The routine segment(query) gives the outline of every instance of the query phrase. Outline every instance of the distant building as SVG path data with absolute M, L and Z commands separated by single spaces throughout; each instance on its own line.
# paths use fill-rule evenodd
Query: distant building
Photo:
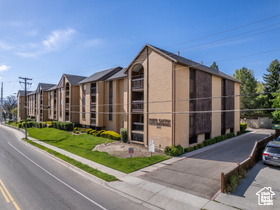
M 17 96 L 17 121 L 25 120 L 25 91 L 23 90 L 19 90 Z M 28 94 L 32 91 L 27 91 L 27 95 Z

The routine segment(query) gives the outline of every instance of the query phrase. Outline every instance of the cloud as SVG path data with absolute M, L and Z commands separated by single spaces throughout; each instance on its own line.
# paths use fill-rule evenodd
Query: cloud
M 37 35 L 39 32 L 38 30 L 34 29 L 32 30 L 28 30 L 30 31 L 25 32 L 25 35 L 29 37 L 33 37 Z
M 2 80 L 2 77 L 0 77 L 0 80 Z
M 10 45 L 3 41 L 0 41 L 0 49 L 5 50 L 12 50 L 14 47 Z
M 3 65 L 1 65 L 0 68 L 0 72 L 5 71 L 6 71 L 11 68 L 11 66 Z
M 49 35 L 47 39 L 43 40 L 43 45 L 48 48 L 55 48 L 61 43 L 69 40 L 70 36 L 74 33 L 75 33 L 75 30 L 71 28 L 70 29 L 62 30 L 57 30 L 52 32 L 51 35 Z
M 25 45 L 25 49 L 20 52 L 16 52 L 15 54 L 16 54 L 23 57 L 36 57 L 40 55 L 48 53 L 59 49 L 60 48 L 62 44 L 64 44 L 70 40 L 72 36 L 76 31 L 71 28 L 67 28 L 69 29 L 61 30 L 56 30 L 52 32 L 48 35 L 46 39 L 43 40 L 39 43 L 29 43 Z
M 82 43 L 81 46 L 87 48 L 96 47 L 102 45 L 104 42 L 104 40 L 100 39 L 89 39 L 91 40 L 87 40 Z

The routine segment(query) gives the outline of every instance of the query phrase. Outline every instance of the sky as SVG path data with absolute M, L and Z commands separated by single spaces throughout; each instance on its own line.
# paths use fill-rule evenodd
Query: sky
M 219 0 L 177 0 L 169 1 L 165 0 L 117 1 L 108 1 L 86 0 L 82 1 L 66 0 L 50 0 L 46 1 L 30 0 L 0 0 L 0 80 L 4 86 L 4 97 L 15 94 L 24 87 L 19 82 L 19 77 L 31 78 L 32 85 L 28 85 L 28 90 L 35 90 L 39 82 L 57 84 L 63 73 L 85 76 L 89 76 L 96 72 L 117 66 L 127 67 L 142 48 L 147 43 L 174 53 L 180 52 L 181 56 L 210 66 L 215 60 L 221 72 L 232 75 L 236 69 L 244 67 L 252 69 L 257 80 L 262 81 L 262 77 L 271 62 L 276 59 L 280 60 L 280 0 L 265 1 L 261 0 L 233 0 L 229 1 Z

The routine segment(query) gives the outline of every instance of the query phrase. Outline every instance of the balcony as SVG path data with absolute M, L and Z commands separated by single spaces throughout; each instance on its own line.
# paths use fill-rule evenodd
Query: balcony
M 133 122 L 132 125 L 132 131 L 143 131 L 144 129 L 144 123 L 138 122 Z
M 132 141 L 143 142 L 143 134 L 134 132 L 132 132 L 131 135 L 131 139 Z
M 95 96 L 96 94 L 96 87 L 92 87 L 91 90 L 91 96 Z
M 96 110 L 96 103 L 94 102 L 92 102 L 90 108 L 91 106 L 91 112 L 95 112 Z
M 68 90 L 66 93 L 66 98 L 69 98 L 70 92 Z
M 140 78 L 136 79 L 133 79 L 132 82 L 132 90 L 135 91 L 143 91 L 144 87 L 144 78 Z
M 66 111 L 68 108 L 68 111 L 70 106 L 69 103 L 66 103 L 65 106 Z
M 91 118 L 91 126 L 96 126 L 96 118 Z
M 132 112 L 143 112 L 144 108 L 144 101 L 142 100 L 138 100 L 136 101 L 132 101 L 132 106 L 131 104 L 132 108 Z

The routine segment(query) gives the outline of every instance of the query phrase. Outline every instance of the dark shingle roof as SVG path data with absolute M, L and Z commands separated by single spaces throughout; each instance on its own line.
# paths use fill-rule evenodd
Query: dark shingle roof
M 75 85 L 79 85 L 77 84 L 88 77 L 83 76 L 73 75 L 68 74 L 64 74 L 67 79 L 72 86 Z
M 46 91 L 51 88 L 57 85 L 54 84 L 42 83 L 39 83 L 37 88 L 37 92 L 40 86 L 42 90 L 42 91 Z
M 28 96 L 29 95 L 36 94 L 36 91 L 29 91 L 31 92 L 26 95 Z
M 19 90 L 17 95 L 24 96 L 25 96 L 25 91 L 23 90 Z M 27 93 L 27 95 L 33 91 L 26 91 Z
M 46 90 L 47 91 L 55 90 L 57 87 L 57 85 L 54 86 Z
M 126 68 L 124 68 L 122 69 L 107 79 L 106 78 L 107 81 L 110 80 L 118 79 L 122 78 L 127 77 L 127 74 L 123 73 L 126 71 Z
M 96 81 L 105 80 L 110 77 L 114 74 L 122 69 L 122 67 L 115 67 L 113 68 L 112 68 L 105 70 L 97 72 L 83 80 L 79 82 L 79 84 L 83 84 L 84 83 Z
M 159 48 L 148 44 L 146 44 L 139 53 L 130 64 L 127 68 L 128 69 L 132 64 L 138 56 L 145 48 L 145 47 L 149 47 L 153 49 L 169 59 L 175 61 L 173 62 L 192 67 L 196 69 L 204 71 L 209 73 L 226 79 L 231 80 L 235 82 L 241 83 L 241 82 L 230 76 L 222 72 L 211 68 L 199 63 L 193 61 L 180 56 L 175 54 Z

